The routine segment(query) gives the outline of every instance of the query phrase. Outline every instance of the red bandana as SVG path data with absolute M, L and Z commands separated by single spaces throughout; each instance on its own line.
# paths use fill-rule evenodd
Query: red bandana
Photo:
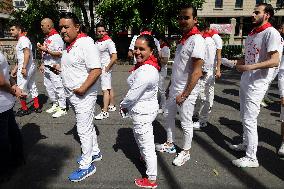
M 78 34 L 76 39 L 66 47 L 67 53 L 69 53 L 69 52 L 72 48 L 72 47 L 78 39 L 83 37 L 87 37 L 88 36 L 84 33 L 79 33 L 81 34 Z
M 181 43 L 183 46 L 185 42 L 190 36 L 197 34 L 200 34 L 200 32 L 196 26 L 194 26 L 187 34 L 183 35 L 180 41 L 178 42 Z
M 211 36 L 216 35 L 214 34 L 219 34 L 217 30 L 213 29 L 212 28 L 209 32 Z
M 153 55 L 151 55 L 147 60 L 141 63 L 138 63 L 128 71 L 130 72 L 135 71 L 137 69 L 141 66 L 147 64 L 154 66 L 159 72 L 161 68 L 160 67 L 158 63 L 158 62 L 157 58 Z
M 102 38 L 98 39 L 98 42 L 101 42 L 106 40 L 111 39 L 108 35 L 104 35 Z
M 139 33 L 141 34 L 139 35 L 152 35 L 152 32 L 150 31 L 144 31 Z
M 212 37 L 212 33 L 210 32 L 204 32 L 202 36 L 204 37 L 202 38 L 211 37 Z
M 161 50 L 163 47 L 169 47 L 166 43 L 162 43 L 160 46 Z
M 254 29 L 250 32 L 249 36 L 254 35 L 254 34 L 259 33 L 270 27 L 272 27 L 272 26 L 268 21 L 267 23 L 259 27 Z
M 49 34 L 47 34 L 47 37 L 49 37 L 55 34 L 59 34 L 58 33 L 54 28 L 50 30 L 52 31 L 49 32 Z
M 23 32 L 19 34 L 18 39 L 23 36 L 25 36 L 26 38 L 27 32 Z

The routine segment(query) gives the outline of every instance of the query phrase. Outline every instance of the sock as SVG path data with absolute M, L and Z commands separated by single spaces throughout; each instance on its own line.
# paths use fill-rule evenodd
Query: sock
M 27 110 L 28 108 L 25 100 L 21 100 L 20 99 L 21 107 L 23 110 Z
M 32 100 L 34 100 L 34 106 L 35 108 L 39 108 L 39 102 L 38 97 L 36 97 Z

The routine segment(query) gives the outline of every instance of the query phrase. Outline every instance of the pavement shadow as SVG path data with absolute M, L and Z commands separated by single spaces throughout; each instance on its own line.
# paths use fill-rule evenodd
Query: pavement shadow
M 118 131 L 117 135 L 116 142 L 113 146 L 114 151 L 117 152 L 118 152 L 119 148 L 125 155 L 125 157 L 129 159 L 135 166 L 142 176 L 142 177 L 146 177 L 146 168 L 144 164 L 140 159 L 140 152 L 135 140 L 132 128 L 120 128 Z
M 235 96 L 239 96 L 239 90 L 235 89 L 224 89 L 222 92 L 226 94 L 229 94 Z
M 155 143 L 161 144 L 165 142 L 167 139 L 167 135 L 165 130 L 163 126 L 159 121 L 155 120 L 154 120 L 152 124 L 153 124 L 153 129 L 154 139 Z
M 97 99 L 96 102 L 102 109 L 103 105 L 103 95 L 97 95 Z
M 236 109 L 236 110 L 240 110 L 240 105 L 239 103 L 229 99 L 223 97 L 217 96 L 219 95 L 214 95 L 214 101 L 224 105 L 226 105 Z
M 44 94 L 39 94 L 38 98 L 39 98 L 40 109 L 41 108 L 42 108 L 44 104 L 46 104 L 48 100 L 48 96 L 47 96 Z
M 32 188 L 49 189 L 48 185 L 55 179 L 60 175 L 64 162 L 71 154 L 71 150 L 65 147 L 56 146 L 52 146 L 40 143 L 39 142 L 47 138 L 47 137 L 41 134 L 39 126 L 33 123 L 28 123 L 22 127 L 22 134 L 24 143 L 24 147 L 26 159 L 26 164 L 19 168 L 17 171 L 9 181 L 0 185 L 0 188 L 19 189 L 19 188 L 28 189 Z

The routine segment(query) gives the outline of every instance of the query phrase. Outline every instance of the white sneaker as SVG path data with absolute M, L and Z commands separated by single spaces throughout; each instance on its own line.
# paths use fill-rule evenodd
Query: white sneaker
M 163 114 L 164 112 L 164 110 L 163 109 L 159 109 L 158 112 L 158 114 Z
M 67 113 L 66 109 L 62 109 L 59 107 L 58 107 L 56 112 L 52 115 L 53 118 L 57 118 L 67 114 Z
M 198 121 L 193 123 L 193 128 L 195 129 L 199 129 L 207 126 L 207 123 L 206 122 L 204 123 Z
M 236 151 L 246 151 L 247 145 L 243 144 L 245 143 L 239 143 L 241 144 L 233 145 L 229 145 L 229 148 Z
M 109 117 L 109 113 L 107 112 L 102 111 L 96 116 L 95 117 L 96 120 L 100 120 L 105 119 Z
M 53 103 L 52 107 L 45 111 L 48 113 L 52 113 L 57 111 L 58 105 L 55 103 Z
M 263 100 L 262 100 L 260 105 L 262 106 L 260 107 L 268 107 L 268 104 Z
M 284 143 L 283 141 L 279 149 L 278 154 L 278 155 L 283 156 L 284 156 Z
M 172 153 L 176 153 L 176 149 L 174 145 L 170 146 L 165 142 L 166 143 L 160 144 L 156 144 L 155 146 L 155 150 L 159 152 L 166 152 L 172 154 Z
M 185 152 L 184 150 L 182 151 L 177 155 L 173 161 L 173 164 L 177 166 L 181 166 L 185 164 L 185 162 L 189 160 L 190 158 L 190 154 Z
M 239 159 L 233 160 L 232 162 L 235 166 L 240 167 L 247 167 L 254 168 L 259 167 L 259 164 L 257 159 L 253 159 L 246 156 L 244 157 L 243 157 Z
M 108 107 L 108 111 L 112 112 L 116 111 L 116 107 L 113 105 L 109 105 Z

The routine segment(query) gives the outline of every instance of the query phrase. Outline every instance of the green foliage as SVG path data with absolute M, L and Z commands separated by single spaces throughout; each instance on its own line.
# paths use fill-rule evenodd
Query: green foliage
M 117 32 L 121 30 L 125 30 L 131 27 L 135 29 L 139 29 L 144 26 L 152 28 L 154 32 L 163 34 L 167 26 L 168 27 L 173 28 L 177 28 L 176 16 L 179 6 L 184 3 L 190 3 L 199 8 L 201 7 L 205 0 L 170 0 L 172 1 L 164 0 L 102 0 L 98 5 L 96 10 L 100 16 L 101 16 L 105 23 L 109 25 L 111 30 Z
M 60 14 L 58 10 L 58 7 L 57 2 L 59 1 L 53 0 L 48 0 L 50 1 L 44 0 L 39 1 L 37 0 L 27 0 L 28 6 L 26 10 L 16 10 L 11 14 L 12 18 L 10 22 L 12 23 L 15 22 L 19 23 L 23 26 L 24 26 L 28 33 L 27 35 L 28 35 L 32 42 L 38 42 L 38 41 L 42 42 L 44 37 L 44 36 L 41 31 L 41 26 L 40 24 L 42 19 L 47 17 L 51 19 L 55 22 L 55 26 L 59 25 L 58 24 Z
M 222 57 L 225 57 L 229 59 L 237 59 L 243 57 L 243 46 L 241 45 L 224 45 L 222 49 Z

